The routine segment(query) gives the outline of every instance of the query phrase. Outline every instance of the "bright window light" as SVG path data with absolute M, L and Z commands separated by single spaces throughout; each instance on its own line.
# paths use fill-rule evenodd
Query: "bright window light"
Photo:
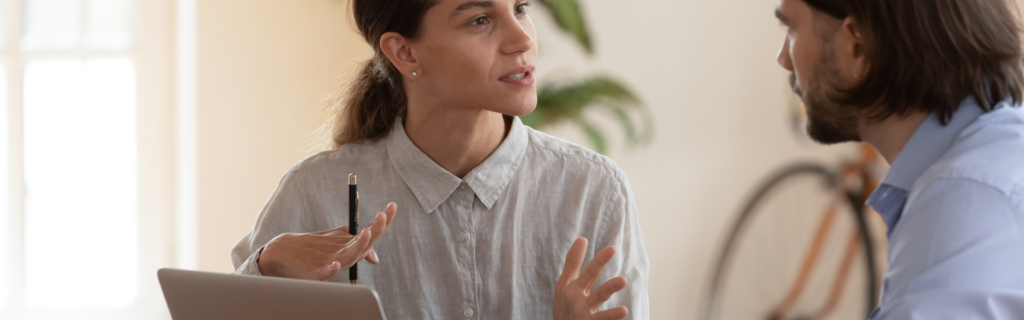
M 71 49 L 94 50 L 117 50 L 128 49 L 132 44 L 133 17 L 131 0 L 25 0 L 25 27 L 22 46 L 26 50 L 67 50 Z
M 9 3 L 8 1 L 0 2 L 0 49 L 2 49 L 6 46 L 7 40 L 5 32 L 7 26 L 6 25 L 9 18 L 7 16 L 8 9 L 7 7 Z
M 87 24 L 83 36 L 83 46 L 88 49 L 113 50 L 126 49 L 132 45 L 133 16 L 131 12 L 133 3 L 129 0 L 90 0 L 86 9 L 86 18 Z
M 71 49 L 76 47 L 79 41 L 81 21 L 81 0 L 27 0 L 23 2 L 25 6 L 23 48 L 27 50 L 56 49 Z
M 130 58 L 86 60 L 51 60 L 31 61 L 26 65 L 24 83 L 24 144 L 26 201 L 25 224 L 25 305 L 30 308 L 114 308 L 130 306 L 136 300 L 138 287 L 136 85 L 135 66 Z
M 10 252 L 10 234 L 9 195 L 8 190 L 9 182 L 8 173 L 9 151 L 8 146 L 7 87 L 6 68 L 0 64 L 0 262 L 0 296 L 0 310 L 5 309 L 9 303 L 9 297 L 11 292 L 10 281 L 10 270 L 7 261 L 11 261 Z

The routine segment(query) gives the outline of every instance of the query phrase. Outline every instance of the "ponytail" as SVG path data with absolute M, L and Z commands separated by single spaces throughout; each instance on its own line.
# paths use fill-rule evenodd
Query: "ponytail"
M 384 138 L 390 133 L 398 118 L 405 116 L 407 101 L 401 74 L 380 51 L 364 65 L 361 70 L 352 81 L 349 87 L 333 98 L 331 103 L 326 131 L 330 136 L 330 148 L 335 149 L 347 143 L 378 140 Z
M 406 115 L 407 99 L 401 74 L 382 52 L 379 42 L 385 32 L 396 32 L 411 40 L 417 36 L 422 18 L 426 11 L 437 3 L 437 0 L 352 0 L 353 17 L 359 31 L 376 54 L 366 63 L 347 89 L 343 88 L 330 100 L 327 122 L 320 128 L 319 133 L 330 137 L 330 148 L 335 149 L 347 143 L 378 140 L 387 136 L 393 128 L 397 119 Z

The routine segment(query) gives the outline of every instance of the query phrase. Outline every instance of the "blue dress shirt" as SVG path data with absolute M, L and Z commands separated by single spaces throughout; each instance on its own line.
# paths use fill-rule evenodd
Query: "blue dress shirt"
M 967 99 L 959 108 L 948 125 L 942 126 L 934 114 L 919 127 L 895 160 L 879 188 L 869 197 L 868 204 L 881 214 L 889 228 L 888 270 L 885 275 L 880 306 L 868 318 L 873 319 L 1024 319 L 1024 110 L 1004 100 L 992 112 L 984 113 L 973 99 Z

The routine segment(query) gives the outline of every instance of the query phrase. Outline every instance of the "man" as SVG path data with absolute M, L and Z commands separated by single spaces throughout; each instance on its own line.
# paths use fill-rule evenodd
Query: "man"
M 862 140 L 874 146 L 892 166 L 888 174 L 868 202 L 888 224 L 889 254 L 880 307 L 870 314 L 870 319 L 1024 319 L 1024 112 L 1020 107 L 1024 77 L 1021 66 L 1020 28 L 1008 2 L 1000 0 L 781 0 L 776 14 L 788 31 L 778 58 L 779 65 L 792 72 L 792 87 L 806 104 L 809 118 L 808 133 L 817 141 L 828 144 Z

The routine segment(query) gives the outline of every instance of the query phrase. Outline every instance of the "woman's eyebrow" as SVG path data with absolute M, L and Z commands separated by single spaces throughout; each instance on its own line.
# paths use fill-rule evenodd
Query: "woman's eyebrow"
M 462 4 L 455 8 L 450 15 L 449 20 L 455 17 L 464 11 L 474 8 L 490 8 L 496 6 L 492 0 L 477 0 L 475 1 L 470 1 Z

